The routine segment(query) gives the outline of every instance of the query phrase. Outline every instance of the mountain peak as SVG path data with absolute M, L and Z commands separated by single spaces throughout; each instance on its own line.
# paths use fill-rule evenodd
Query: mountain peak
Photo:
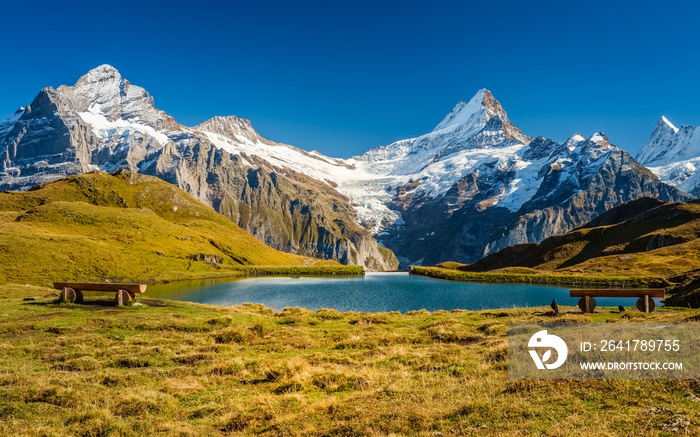
M 586 139 L 582 134 L 577 132 L 567 140 L 567 142 L 576 143 L 581 142 L 586 140 Z
M 471 121 L 472 122 L 486 121 L 491 117 L 486 117 L 485 111 L 486 107 L 485 102 L 487 92 L 490 97 L 489 102 L 491 99 L 495 100 L 489 91 L 485 89 L 481 89 L 466 103 L 463 101 L 458 102 L 455 106 L 435 128 L 433 131 L 439 130 Z
M 204 132 L 212 133 L 224 136 L 236 141 L 240 141 L 244 138 L 254 142 L 258 142 L 263 141 L 262 137 L 254 130 L 249 120 L 232 115 L 227 116 L 215 116 L 194 127 L 194 129 Z
M 700 127 L 683 125 L 679 129 L 671 123 L 667 118 L 661 117 L 650 137 L 646 144 L 638 154 L 636 159 L 642 164 L 651 167 L 659 167 L 694 159 L 700 157 Z
M 602 146 L 607 146 L 611 145 L 607 137 L 604 133 L 599 131 L 600 132 L 595 132 L 589 139 L 589 141 L 597 145 Z
M 509 121 L 506 112 L 490 91 L 486 89 L 482 88 L 467 102 L 460 101 L 444 119 L 435 127 L 434 132 L 458 126 L 461 131 L 466 132 L 470 135 L 474 134 L 484 128 L 489 120 L 496 118 L 500 119 L 502 128 L 507 139 L 519 141 L 524 144 L 528 143 L 533 139 L 525 135 Z
M 680 130 L 674 125 L 664 116 L 662 116 L 657 124 L 657 128 L 661 127 L 660 126 L 664 127 L 668 127 L 670 128 L 676 133 Z
M 486 89 L 481 89 L 479 92 L 483 94 L 483 99 L 482 103 L 485 108 L 496 114 L 502 114 L 500 113 L 506 114 L 500 103 L 493 95 L 491 92 Z
M 107 64 L 103 64 L 91 70 L 83 76 L 76 82 L 76 86 L 91 84 L 102 82 L 115 80 L 116 81 L 121 81 L 122 77 L 118 70 L 112 66 Z
M 679 130 L 676 126 L 671 123 L 665 116 L 661 116 L 655 128 L 645 146 L 641 149 L 636 158 L 641 164 L 646 165 L 650 164 L 662 158 L 671 158 L 670 162 L 675 158 L 674 154 L 669 153 L 674 139 Z M 681 150 L 676 150 L 674 153 L 677 153 Z
M 578 133 L 577 133 L 568 138 L 564 144 L 569 150 L 569 151 L 573 151 L 577 146 L 586 141 L 586 139 L 582 134 Z

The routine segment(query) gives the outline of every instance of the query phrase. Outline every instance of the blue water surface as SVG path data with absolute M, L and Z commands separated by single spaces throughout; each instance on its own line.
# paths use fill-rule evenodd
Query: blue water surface
M 286 307 L 300 307 L 316 310 L 323 308 L 330 308 L 340 311 L 375 312 L 394 311 L 405 312 L 413 310 L 425 309 L 431 311 L 460 309 L 473 310 L 547 306 L 555 299 L 560 306 L 576 306 L 579 298 L 570 298 L 568 288 L 537 285 L 509 284 L 489 284 L 449 281 L 410 275 L 406 273 L 372 273 L 357 277 L 255 277 L 226 282 L 201 281 L 183 284 L 176 283 L 148 287 L 147 296 L 225 306 L 239 305 L 245 303 L 260 303 L 279 311 Z M 595 298 L 598 306 L 634 306 L 635 298 Z

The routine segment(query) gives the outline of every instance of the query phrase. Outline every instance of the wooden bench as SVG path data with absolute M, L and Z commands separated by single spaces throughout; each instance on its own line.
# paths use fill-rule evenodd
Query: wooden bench
M 80 303 L 84 301 L 83 291 L 88 291 L 116 293 L 115 300 L 119 306 L 126 304 L 136 297 L 136 293 L 144 293 L 147 285 L 138 283 L 118 283 L 96 282 L 54 282 L 54 288 L 62 290 L 60 301 L 66 301 Z
M 570 289 L 570 297 L 580 297 L 578 304 L 579 308 L 585 313 L 592 313 L 596 307 L 596 303 L 594 297 L 638 297 L 636 304 L 637 309 L 643 312 L 648 313 L 653 311 L 656 305 L 653 298 L 665 298 L 665 289 Z

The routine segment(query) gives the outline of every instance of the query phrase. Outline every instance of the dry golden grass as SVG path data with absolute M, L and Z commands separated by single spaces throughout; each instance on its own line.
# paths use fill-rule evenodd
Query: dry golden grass
M 100 300 L 88 305 L 55 304 L 52 298 L 24 303 L 19 286 L 12 291 L 14 299 L 0 300 L 0 435 L 92 436 L 197 435 L 408 435 L 431 436 L 472 435 L 538 435 L 553 436 L 674 435 L 663 428 L 676 419 L 688 419 L 677 435 L 699 435 L 700 405 L 694 396 L 700 396 L 700 384 L 696 381 L 595 380 L 585 381 L 509 380 L 507 376 L 507 323 L 517 321 L 553 321 L 547 308 L 488 311 L 416 311 L 409 313 L 342 313 L 332 310 L 311 311 L 292 307 L 277 314 L 258 304 L 227 308 L 140 298 L 146 306 L 119 308 Z M 627 312 L 632 320 L 676 321 L 699 316 L 700 310 L 661 310 L 651 314 Z M 617 321 L 630 320 L 611 310 L 585 316 L 569 308 L 562 308 L 565 321 Z M 654 414 L 648 411 L 653 407 L 664 407 Z M 27 294 L 36 295 L 38 290 L 28 288 Z M 1 286 L 0 296 L 9 289 Z

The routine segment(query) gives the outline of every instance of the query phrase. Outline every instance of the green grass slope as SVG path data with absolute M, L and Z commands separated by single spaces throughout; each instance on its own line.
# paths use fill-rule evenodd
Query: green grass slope
M 112 174 L 97 172 L 71 177 L 36 187 L 27 192 L 0 192 L 0 283 L 49 285 L 56 280 L 125 280 L 150 281 L 183 279 L 206 276 L 244 274 L 254 266 L 272 266 L 259 269 L 264 272 L 279 270 L 288 272 L 352 270 L 333 262 L 323 261 L 280 252 L 267 246 L 213 210 L 176 187 L 154 177 L 123 171 Z
M 513 246 L 488 256 L 473 264 L 460 268 L 466 271 L 481 272 L 507 268 L 522 267 L 542 271 L 569 274 L 644 276 L 668 276 L 700 268 L 700 203 L 667 203 L 652 199 L 642 198 L 614 208 L 585 225 L 566 234 L 554 236 L 539 243 Z
M 513 310 L 391 313 L 341 313 L 331 310 L 312 311 L 292 308 L 276 313 L 260 305 L 221 307 L 138 298 L 146 306 L 117 308 L 110 302 L 76 305 L 55 303 L 55 298 L 29 302 L 0 300 L 0 436 L 216 436 L 239 435 L 289 436 L 460 436 L 663 436 L 700 434 L 700 383 L 692 380 L 509 380 L 507 364 L 507 334 L 509 322 L 554 322 L 550 307 Z M 598 308 L 596 313 L 586 315 L 566 307 L 556 322 L 697 321 L 700 310 L 662 308 L 650 314 Z M 26 289 L 27 294 L 37 295 L 38 289 Z
M 641 198 L 613 208 L 585 225 L 565 234 L 551 237 L 539 243 L 512 246 L 490 255 L 471 265 L 448 262 L 431 267 L 415 267 L 414 273 L 447 279 L 498 282 L 524 282 L 632 286 L 640 287 L 655 286 L 668 286 L 667 292 L 673 296 L 665 301 L 668 305 L 700 307 L 700 202 L 668 203 L 649 198 Z

